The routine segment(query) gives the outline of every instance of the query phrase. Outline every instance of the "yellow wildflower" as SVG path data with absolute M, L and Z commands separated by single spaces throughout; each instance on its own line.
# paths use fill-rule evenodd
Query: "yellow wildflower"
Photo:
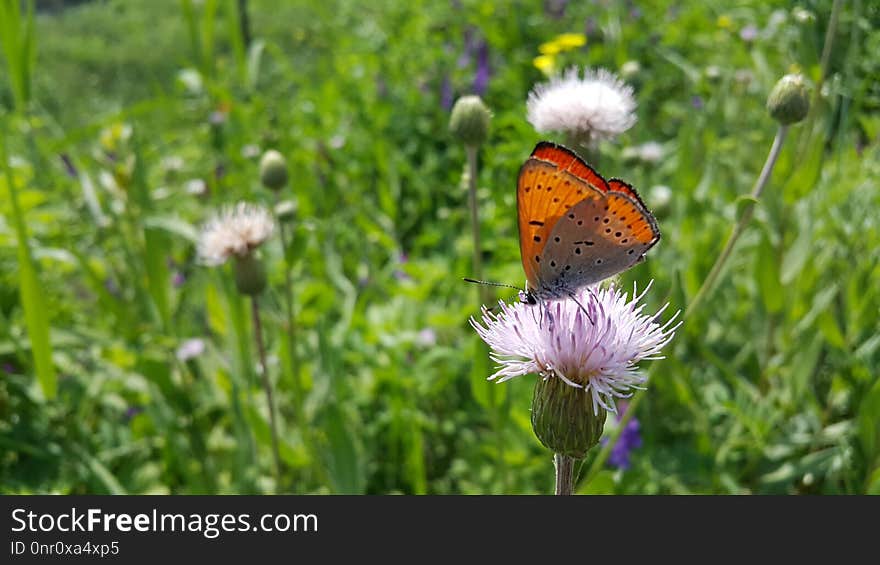
M 555 40 L 562 50 L 567 50 L 576 48 L 585 45 L 587 41 L 585 34 L 573 33 L 565 33 L 558 36 Z
M 539 46 L 539 52 L 544 55 L 548 55 L 550 56 L 558 54 L 562 51 L 562 47 L 557 40 L 547 42 L 543 43 Z
M 555 68 L 555 56 L 551 55 L 540 55 L 533 60 L 533 65 L 542 72 L 546 75 L 550 75 L 554 72 Z

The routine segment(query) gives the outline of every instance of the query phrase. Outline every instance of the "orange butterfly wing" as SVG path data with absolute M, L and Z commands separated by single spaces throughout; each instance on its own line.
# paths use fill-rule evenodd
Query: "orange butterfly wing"
M 656 221 L 632 186 L 618 179 L 610 179 L 608 183 L 610 190 L 608 197 L 609 212 L 623 223 L 634 238 L 640 242 L 651 246 L 659 240 L 660 234 Z
M 553 227 L 569 208 L 587 198 L 601 199 L 610 189 L 608 183 L 573 152 L 561 146 L 548 142 L 540 142 L 519 171 L 517 195 L 518 221 L 522 262 L 530 290 L 540 288 L 538 276 L 540 258 Z

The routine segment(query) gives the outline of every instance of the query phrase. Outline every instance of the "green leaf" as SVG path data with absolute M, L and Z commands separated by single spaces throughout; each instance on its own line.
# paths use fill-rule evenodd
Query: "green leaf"
M 868 485 L 866 489 L 866 494 L 873 495 L 880 495 L 880 468 L 876 468 L 871 475 L 868 481 Z
M 5 139 L 0 139 L 0 155 L 4 169 L 7 188 L 12 205 L 17 239 L 17 254 L 19 269 L 19 292 L 32 352 L 37 379 L 46 398 L 54 398 L 57 392 L 57 377 L 52 358 L 49 317 L 46 296 L 38 277 L 31 250 L 28 243 L 29 237 L 27 227 L 18 198 L 18 191 L 12 170 L 6 154 Z
M 794 281 L 796 277 L 800 274 L 808 259 L 813 256 L 813 247 L 812 234 L 808 228 L 803 228 L 791 248 L 786 252 L 782 261 L 781 272 L 781 282 L 786 285 Z
M 598 472 L 589 482 L 585 482 L 579 485 L 577 489 L 577 494 L 614 494 L 615 487 L 614 474 L 612 471 L 606 469 Z
M 784 291 L 779 279 L 779 263 L 776 257 L 776 252 L 765 232 L 762 236 L 758 249 L 756 265 L 756 275 L 762 300 L 767 311 L 771 313 L 776 313 L 782 310 L 784 303 Z
M 790 378 L 794 396 L 795 403 L 799 404 L 802 397 L 806 392 L 808 385 L 817 365 L 823 345 L 822 335 L 816 334 L 808 346 L 797 349 L 794 353 Z
M 355 437 L 351 432 L 346 417 L 339 407 L 331 406 L 326 409 L 323 419 L 323 428 L 330 446 L 327 452 L 330 479 L 335 492 L 341 494 L 361 494 L 364 490 L 366 483 L 366 479 L 363 467 L 360 460 L 359 446 Z
M 265 50 L 265 42 L 260 39 L 256 39 L 251 45 L 248 50 L 246 77 L 246 83 L 249 90 L 254 90 L 257 86 L 259 78 L 259 73 L 262 55 Z
M 735 204 L 736 208 L 736 213 L 735 215 L 737 220 L 741 219 L 749 210 L 759 203 L 759 200 L 750 195 L 741 195 L 736 198 Z
M 127 494 L 126 490 L 119 482 L 109 469 L 95 457 L 82 448 L 77 448 L 76 451 L 78 456 L 82 459 L 86 466 L 106 490 L 108 494 L 117 495 L 122 495 Z
M 165 216 L 150 216 L 143 219 L 143 224 L 145 227 L 152 228 L 164 231 L 171 235 L 175 235 L 181 237 L 194 244 L 197 243 L 199 236 L 198 230 L 193 226 L 187 222 L 177 217 L 163 215 Z
M 858 426 L 858 436 L 863 450 L 868 461 L 876 461 L 880 453 L 880 380 L 877 380 L 864 398 L 859 406 L 857 418 Z
M 494 408 L 495 388 L 499 385 L 495 382 L 487 380 L 493 372 L 490 365 L 489 350 L 485 343 L 480 340 L 475 340 L 474 344 L 473 352 L 471 356 L 473 360 L 472 368 L 469 380 L 471 387 L 471 391 L 475 400 L 486 409 Z

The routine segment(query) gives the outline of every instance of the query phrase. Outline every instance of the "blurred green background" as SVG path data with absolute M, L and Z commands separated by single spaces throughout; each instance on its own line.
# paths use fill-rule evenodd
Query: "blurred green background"
M 464 283 L 474 254 L 463 174 L 466 152 L 448 133 L 449 107 L 457 96 L 478 92 L 494 112 L 490 140 L 480 149 L 479 202 L 485 278 L 515 284 L 523 282 L 515 220 L 515 174 L 540 137 L 525 120 L 525 96 L 545 75 L 534 63 L 542 45 L 563 33 L 584 34 L 587 44 L 555 56 L 553 66 L 600 66 L 625 75 L 638 97 L 638 123 L 619 140 L 602 146 L 601 173 L 631 181 L 656 212 L 664 237 L 645 262 L 620 277 L 625 288 L 655 279 L 647 308 L 686 309 L 721 249 L 769 150 L 776 126 L 764 109 L 767 93 L 782 74 L 801 71 L 813 85 L 813 106 L 807 121 L 793 127 L 768 187 L 715 292 L 684 325 L 655 368 L 634 418 L 640 425 L 627 464 L 612 456 L 583 481 L 600 448 L 587 457 L 577 490 L 594 493 L 880 493 L 880 188 L 880 4 L 864 0 L 649 2 L 248 0 L 250 38 L 245 37 L 237 0 L 111 0 L 38 2 L 31 18 L 26 2 L 0 0 L 0 124 L 0 493 L 548 493 L 553 481 L 551 456 L 529 429 L 530 377 L 499 385 L 485 382 L 493 367 L 467 319 L 479 312 L 479 288 Z M 199 266 L 193 246 L 198 227 L 218 206 L 244 199 L 272 206 L 276 196 L 259 185 L 258 156 L 272 147 L 287 157 L 291 180 L 281 197 L 297 204 L 293 244 L 286 260 L 277 237 L 264 248 L 271 284 L 262 300 L 269 369 L 279 411 L 283 473 L 274 474 L 266 405 L 257 371 L 247 303 L 235 294 L 229 270 Z M 294 350 L 288 347 L 283 285 L 289 261 L 296 300 Z M 661 144 L 659 161 L 638 150 L 647 141 Z M 493 297 L 513 298 L 515 291 L 491 289 Z

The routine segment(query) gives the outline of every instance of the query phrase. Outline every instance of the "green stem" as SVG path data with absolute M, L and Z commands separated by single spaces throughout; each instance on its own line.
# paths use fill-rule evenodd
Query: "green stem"
M 575 459 L 564 455 L 558 454 L 554 454 L 555 478 L 555 495 L 572 495 L 574 483 L 574 467 Z
M 285 224 L 282 220 L 278 219 L 285 264 L 285 301 L 288 335 L 288 346 L 293 384 L 297 402 L 297 421 L 301 420 L 301 414 L 303 407 L 302 388 L 300 365 L 300 361 L 296 345 L 297 327 L 295 316 L 294 295 L 292 273 L 292 267 L 288 259 L 288 241 Z M 293 243 L 291 238 L 290 245 Z
M 725 246 L 685 313 L 685 317 L 696 310 L 712 291 L 739 238 L 745 230 L 749 223 L 753 214 L 755 206 L 761 195 L 771 175 L 773 169 L 778 158 L 788 130 L 788 126 L 780 125 L 778 129 L 766 161 L 750 195 L 752 200 L 747 203 L 738 221 L 734 226 Z
M 234 332 L 234 343 L 230 342 L 229 346 L 237 351 L 235 367 L 230 376 L 232 406 L 239 452 L 235 476 L 239 484 L 239 492 L 252 493 L 256 491 L 256 484 L 254 478 L 257 458 L 255 444 L 251 428 L 245 416 L 242 400 L 242 389 L 245 393 L 245 402 L 251 405 L 251 378 L 252 367 L 247 324 L 241 295 L 235 288 L 231 277 L 220 277 L 221 284 L 228 301 L 230 318 Z
M 467 145 L 466 149 L 468 172 L 469 204 L 471 219 L 471 225 L 474 251 L 472 256 L 473 260 L 472 266 L 474 279 L 482 280 L 482 249 L 481 245 L 479 215 L 477 200 L 478 164 L 477 159 L 478 147 L 474 145 Z M 481 303 L 485 304 L 489 301 L 488 288 L 486 285 L 476 285 L 478 286 Z
M 312 440 L 311 430 L 305 417 L 305 393 L 301 378 L 301 365 L 297 345 L 297 325 L 295 313 L 295 297 L 293 288 L 292 265 L 289 259 L 289 246 L 293 246 L 293 234 L 288 238 L 285 222 L 276 216 L 276 220 L 280 226 L 280 233 L 285 265 L 285 301 L 288 335 L 288 352 L 296 405 L 294 417 L 306 449 L 311 457 L 312 461 L 319 461 L 316 449 Z M 325 480 L 324 468 L 317 464 L 316 469 L 319 480 Z
M 276 480 L 280 482 L 281 472 L 281 462 L 275 408 L 273 400 L 273 395 L 272 386 L 269 378 L 267 366 L 265 349 L 262 337 L 262 329 L 259 311 L 258 298 L 254 295 L 252 298 L 252 309 L 254 332 L 259 355 L 260 367 L 260 372 L 269 410 L 272 447 L 274 461 L 276 474 Z
M 479 215 L 478 211 L 477 196 L 478 166 L 478 146 L 469 144 L 466 149 L 468 173 L 469 203 L 474 252 L 472 267 L 475 279 L 483 280 Z M 490 401 L 494 410 L 494 427 L 496 436 L 498 455 L 498 475 L 501 481 L 503 491 L 507 491 L 507 470 L 505 462 L 505 444 L 503 430 L 505 425 L 507 402 L 509 398 L 509 387 L 505 387 L 502 393 L 504 397 L 499 400 L 494 393 L 494 387 L 490 387 Z M 480 302 L 485 305 L 491 301 L 489 287 L 485 285 L 478 285 Z
M 582 157 L 591 167 L 599 167 L 599 157 L 598 142 L 592 139 L 588 134 L 584 135 L 579 135 L 575 133 L 569 133 L 566 137 L 566 143 L 568 147 Z

